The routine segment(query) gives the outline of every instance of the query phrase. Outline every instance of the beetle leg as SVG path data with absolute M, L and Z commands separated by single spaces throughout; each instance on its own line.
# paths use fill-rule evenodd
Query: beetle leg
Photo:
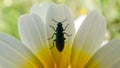
M 50 38 L 47 40 L 53 39 L 53 38 L 56 33 L 54 33 L 51 38 Z
M 64 34 L 65 34 L 69 37 L 73 35 L 70 35 L 64 32 Z
M 64 32 L 66 29 L 69 25 L 68 23 L 65 27 Z
M 49 48 L 52 49 L 54 47 L 54 43 L 56 40 L 56 38 L 53 42 L 53 46 Z
M 49 25 L 52 29 L 56 32 L 55 28 L 51 25 Z

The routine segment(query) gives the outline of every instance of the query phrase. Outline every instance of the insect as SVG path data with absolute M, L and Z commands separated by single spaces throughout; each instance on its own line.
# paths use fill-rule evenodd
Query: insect
M 65 33 L 67 37 L 68 35 L 68 37 L 72 35 L 69 35 L 65 32 L 64 32 L 68 26 L 69 25 L 68 23 L 65 27 L 65 29 L 63 29 L 62 23 L 66 21 L 68 19 L 62 20 L 64 21 L 59 22 L 53 19 L 51 20 L 57 23 L 57 26 L 56 30 L 53 26 L 49 25 L 55 32 L 52 36 L 52 37 L 47 40 L 53 39 L 54 35 L 56 35 L 56 39 L 53 40 L 53 46 L 49 49 L 52 49 L 54 46 L 54 42 L 56 42 L 56 47 L 59 52 L 62 52 L 63 48 L 64 50 L 65 40 L 66 38 L 64 36 Z

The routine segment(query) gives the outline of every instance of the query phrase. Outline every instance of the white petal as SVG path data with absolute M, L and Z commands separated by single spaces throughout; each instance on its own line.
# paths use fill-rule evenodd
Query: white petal
M 27 48 L 21 43 L 17 40 L 14 38 L 1 33 L 0 34 L 0 66 L 3 68 L 18 68 L 22 67 L 23 68 L 27 67 L 31 68 L 35 68 L 41 66 L 39 67 L 43 67 L 43 64 L 39 61 L 41 60 L 37 59 L 35 55 Z
M 50 63 L 52 63 L 52 58 L 49 51 L 49 46 L 47 40 L 46 31 L 45 33 L 46 28 L 45 30 L 45 24 L 44 26 L 45 22 L 44 24 L 39 17 L 39 16 L 32 14 L 28 14 L 21 16 L 18 21 L 20 23 L 18 24 L 20 36 L 22 41 L 27 47 L 31 49 L 34 54 L 40 59 L 44 62 L 42 63 L 49 64 L 45 66 L 49 66 Z M 52 67 L 52 64 L 51 65 Z
M 96 52 L 93 56 L 89 62 L 86 66 L 86 68 L 119 68 L 120 66 L 120 65 L 117 64 L 120 64 L 120 52 L 119 54 L 120 50 L 120 39 L 116 39 L 109 42 L 109 43 L 105 45 Z
M 44 22 L 45 24 L 46 20 L 46 16 L 48 8 L 50 4 L 46 3 L 41 3 L 40 5 L 38 4 L 34 4 L 31 9 L 31 13 L 35 14 L 39 16 L 40 16 L 40 17 Z
M 100 14 L 95 11 L 92 11 L 92 12 L 88 14 L 86 18 L 79 29 L 77 35 L 76 33 L 75 39 L 73 45 L 71 57 L 71 62 L 73 63 L 71 63 L 73 67 L 74 68 L 78 67 L 76 66 L 80 67 L 84 67 L 84 66 L 86 63 L 95 52 L 100 46 L 104 38 L 104 36 L 106 28 L 106 23 L 104 17 L 100 15 Z M 82 64 L 79 64 L 80 63 Z
M 68 25 L 68 26 L 64 32 L 65 32 L 69 35 L 73 35 L 69 37 L 64 34 L 64 35 L 66 39 L 64 40 L 65 46 L 63 50 L 61 51 L 63 52 L 59 52 L 56 47 L 55 45 L 51 50 L 53 56 L 55 60 L 58 65 L 64 67 L 62 68 L 67 68 L 65 67 L 69 65 L 67 65 L 68 63 L 70 49 L 69 48 L 72 44 L 73 39 L 75 32 L 74 24 L 73 19 L 67 7 L 64 5 L 63 4 L 61 5 L 52 4 L 49 8 L 48 10 L 46 22 L 47 28 L 47 32 L 48 38 L 51 38 L 54 33 L 55 33 L 57 32 L 53 30 L 50 26 L 53 26 L 55 29 L 56 30 L 58 22 L 62 22 L 62 24 L 64 30 L 67 25 Z M 50 46 L 51 48 L 53 45 L 53 40 L 57 39 L 56 38 L 54 34 L 54 38 L 49 40 Z M 56 22 L 52 20 L 52 19 L 56 20 Z M 54 44 L 56 45 L 55 42 Z M 65 21 L 63 22 L 61 21 Z
M 75 31 L 77 32 L 80 27 L 85 19 L 86 17 L 86 15 L 83 15 L 79 17 L 75 20 Z
M 32 47 L 32 50 L 40 50 L 44 47 L 48 47 L 47 42 L 47 40 L 45 30 L 45 25 L 44 24 L 38 16 L 33 14 L 25 14 L 27 15 L 23 15 L 20 17 L 18 23 L 19 21 L 18 28 L 19 26 L 19 31 L 22 42 L 26 45 L 31 49 Z
M 112 68 L 120 68 L 120 59 L 117 59 L 118 61 L 114 63 L 113 64 L 111 67 Z

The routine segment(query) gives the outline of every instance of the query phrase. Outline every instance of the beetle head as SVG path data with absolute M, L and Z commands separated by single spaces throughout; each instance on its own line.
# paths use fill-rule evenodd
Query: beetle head
M 62 25 L 60 21 L 57 25 L 58 27 L 62 27 Z

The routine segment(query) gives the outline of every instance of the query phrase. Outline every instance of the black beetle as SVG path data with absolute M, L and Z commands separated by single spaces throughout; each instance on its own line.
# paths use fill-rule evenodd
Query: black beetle
M 61 22 L 56 21 L 56 20 L 53 19 L 51 20 L 57 23 L 57 27 L 56 30 L 53 26 L 49 25 L 55 32 L 52 36 L 52 37 L 48 39 L 48 40 L 53 38 L 54 36 L 55 35 L 56 35 L 56 39 L 54 40 L 53 41 L 53 46 L 49 49 L 52 49 L 54 46 L 54 42 L 56 42 L 56 46 L 58 51 L 61 52 L 62 52 L 63 48 L 64 50 L 65 41 L 63 41 L 67 38 L 64 38 L 64 34 L 68 35 L 66 36 L 72 36 L 67 34 L 68 33 L 62 32 L 65 31 L 69 24 L 68 23 L 65 27 L 65 29 L 63 29 L 62 24 L 62 23 L 66 21 L 68 19 L 66 19 Z

